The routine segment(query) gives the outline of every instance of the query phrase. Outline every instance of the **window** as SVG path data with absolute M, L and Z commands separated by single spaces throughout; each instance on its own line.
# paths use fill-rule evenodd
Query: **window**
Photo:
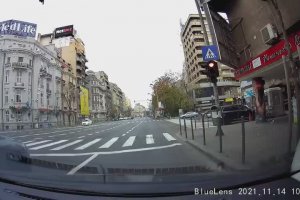
M 44 104 L 43 97 L 43 93 L 41 93 L 40 98 L 41 105 L 43 108 Z
M 5 116 L 6 122 L 9 122 L 9 110 L 6 110 L 5 112 Z
M 51 105 L 50 104 L 50 99 L 47 95 L 47 106 Z
M 7 63 L 10 63 L 10 57 L 7 57 Z
M 17 122 L 18 121 L 22 121 L 22 115 L 21 111 L 16 111 Z
M 17 70 L 17 83 L 21 83 L 22 71 L 21 70 Z
M 32 66 L 32 60 L 30 58 L 29 63 L 29 65 Z
M 18 62 L 23 62 L 24 58 L 23 60 L 23 57 L 18 57 Z
M 9 100 L 8 92 L 9 94 L 8 89 L 5 89 L 5 96 L 4 103 L 7 104 L 8 104 L 8 98 Z
M 21 103 L 21 90 L 16 90 L 16 96 L 15 101 L 19 103 Z
M 9 72 L 8 69 L 5 73 L 5 83 L 9 83 Z

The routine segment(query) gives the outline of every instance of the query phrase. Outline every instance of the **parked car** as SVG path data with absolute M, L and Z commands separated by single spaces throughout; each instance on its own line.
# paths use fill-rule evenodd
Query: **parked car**
M 87 118 L 82 121 L 82 125 L 85 126 L 92 125 L 92 120 L 91 120 L 88 118 Z
M 188 112 L 180 116 L 180 118 L 186 118 L 197 117 L 199 114 L 196 112 Z
M 243 115 L 245 120 L 249 120 L 249 118 L 252 114 L 253 116 L 253 110 L 248 107 L 249 106 L 243 105 L 229 105 L 227 106 L 221 106 L 222 120 L 223 125 L 229 124 L 235 122 L 240 121 Z

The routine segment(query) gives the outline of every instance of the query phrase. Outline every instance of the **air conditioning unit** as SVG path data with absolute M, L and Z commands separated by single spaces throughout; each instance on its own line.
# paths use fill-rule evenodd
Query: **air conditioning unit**
M 271 45 L 278 42 L 279 40 L 278 41 L 278 36 L 276 28 L 271 24 L 269 23 L 260 30 L 261 34 L 262 34 L 262 38 L 265 44 Z

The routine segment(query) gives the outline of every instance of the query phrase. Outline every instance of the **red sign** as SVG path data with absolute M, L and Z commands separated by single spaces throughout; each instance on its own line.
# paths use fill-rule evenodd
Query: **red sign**
M 285 46 L 285 42 L 286 41 L 282 40 L 281 41 L 267 50 L 260 54 L 255 58 L 249 61 L 244 65 L 240 67 L 235 70 L 235 75 L 236 79 L 240 79 L 240 78 L 252 73 L 263 68 L 276 61 L 282 58 L 283 55 L 287 55 L 287 50 Z M 300 31 L 297 32 L 290 35 L 288 39 L 290 47 L 291 47 L 291 52 L 293 52 L 297 51 L 297 46 L 300 46 Z

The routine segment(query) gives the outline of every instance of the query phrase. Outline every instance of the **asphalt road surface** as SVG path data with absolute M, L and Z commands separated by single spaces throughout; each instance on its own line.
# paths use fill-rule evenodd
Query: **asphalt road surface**
M 73 175 L 80 172 L 81 169 L 88 166 L 107 169 L 112 168 L 164 168 L 194 166 L 200 166 L 211 170 L 215 169 L 216 164 L 207 157 L 176 136 L 179 131 L 178 125 L 164 120 L 157 120 L 145 117 L 127 120 L 107 122 L 85 126 L 45 129 L 40 129 L 0 132 L 0 135 L 8 136 L 19 142 L 21 142 L 26 145 L 29 151 L 31 158 L 53 162 L 63 163 L 73 166 L 65 173 L 68 175 Z

